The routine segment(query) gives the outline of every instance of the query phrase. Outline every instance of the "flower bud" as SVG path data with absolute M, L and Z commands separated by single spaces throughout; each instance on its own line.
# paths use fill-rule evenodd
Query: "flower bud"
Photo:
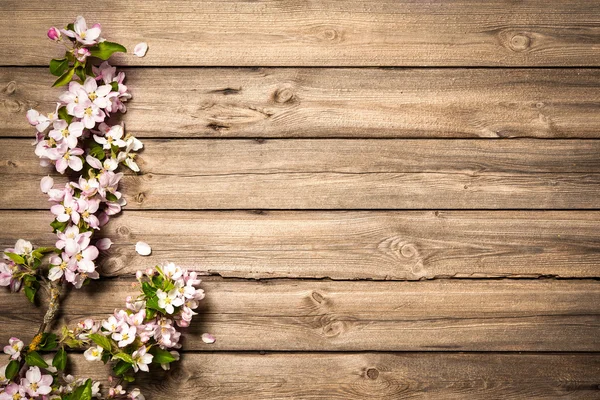
M 48 31 L 47 34 L 48 38 L 54 41 L 60 40 L 61 38 L 61 34 L 59 30 L 55 27 L 51 27 Z
M 136 274 L 136 279 L 140 280 L 143 276 L 143 272 L 141 271 L 137 271 Z
M 77 49 L 74 54 L 77 60 L 81 62 L 84 62 L 89 55 L 91 54 L 89 50 L 86 48 L 82 47 L 82 48 Z
M 148 268 L 146 271 L 146 275 L 150 277 L 154 276 L 155 272 L 156 271 L 152 268 Z

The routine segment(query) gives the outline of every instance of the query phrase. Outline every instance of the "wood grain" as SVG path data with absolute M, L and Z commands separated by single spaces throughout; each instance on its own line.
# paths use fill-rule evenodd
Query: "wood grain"
M 169 372 L 153 371 L 149 374 L 140 374 L 141 381 L 135 383 L 149 399 L 246 399 L 250 397 L 276 399 L 422 399 L 554 399 L 558 398 L 579 399 L 597 398 L 599 393 L 600 358 L 599 354 L 502 354 L 486 353 L 482 354 L 414 353 L 282 353 L 220 353 L 185 354 L 181 362 Z M 105 379 L 101 364 L 87 362 L 80 356 L 74 358 L 74 370 L 83 376 Z
M 201 316 L 185 333 L 185 350 L 241 350 L 432 351 L 600 351 L 600 282 L 592 280 L 561 281 L 549 280 L 503 280 L 491 281 L 442 280 L 411 282 L 341 282 L 290 280 L 246 281 L 208 277 L 203 284 L 207 296 L 199 310 Z M 131 294 L 133 280 L 112 279 L 96 282 L 81 290 L 71 292 L 63 302 L 62 321 L 74 324 L 84 318 L 105 318 L 117 308 L 123 308 L 126 296 Z M 43 310 L 31 308 L 23 294 L 16 295 L 2 289 L 0 296 L 5 311 L 0 316 L 0 326 L 7 326 L 24 337 L 33 337 Z M 208 346 L 199 339 L 204 331 L 216 335 L 217 342 Z M 6 342 L 11 333 L 2 328 L 0 342 Z
M 111 238 L 114 243 L 101 262 L 103 275 L 112 276 L 132 275 L 150 264 L 172 261 L 181 266 L 225 277 L 250 278 L 316 278 L 394 280 L 454 277 L 463 278 L 509 277 L 525 278 L 554 276 L 564 278 L 600 277 L 600 213 L 571 211 L 539 212 L 502 211 L 498 212 L 408 212 L 314 212 L 308 211 L 234 212 L 126 211 L 103 228 L 101 235 Z M 17 238 L 25 238 L 40 246 L 51 246 L 56 239 L 49 226 L 53 216 L 47 211 L 0 211 L 0 249 L 11 247 Z M 140 240 L 152 244 L 151 257 L 140 257 L 135 251 L 135 243 Z
M 592 66 L 600 64 L 600 7 L 595 0 L 573 2 L 538 0 L 523 2 L 496 0 L 427 2 L 390 0 L 366 3 L 358 0 L 278 1 L 223 1 L 147 0 L 143 2 L 125 1 L 97 1 L 92 8 L 86 3 L 67 3 L 55 0 L 40 2 L 3 0 L 0 16 L 0 62 L 4 65 L 47 65 L 49 58 L 60 55 L 60 47 L 47 42 L 45 34 L 50 26 L 72 21 L 76 15 L 85 15 L 90 23 L 101 21 L 106 39 L 120 41 L 131 51 L 137 42 L 148 41 L 150 48 L 146 57 L 117 56 L 116 63 L 132 65 L 251 66 Z
M 442 141 L 436 140 L 177 140 L 148 140 L 140 160 L 142 175 L 128 175 L 122 181 L 122 190 L 128 201 L 129 209 L 499 209 L 539 209 L 600 208 L 600 179 L 599 142 L 574 140 L 547 141 L 535 140 L 506 141 L 464 140 Z M 0 147 L 0 181 L 0 187 L 10 188 L 18 185 L 19 189 L 0 192 L 0 209 L 47 208 L 48 204 L 38 190 L 39 179 L 51 171 L 37 166 L 29 140 L 15 139 L 1 139 Z
M 262 68 L 258 69 L 196 68 L 153 69 L 126 69 L 127 82 L 134 95 L 124 119 L 129 131 L 140 137 L 436 137 L 444 138 L 479 137 L 599 138 L 600 132 L 600 69 L 510 69 L 499 72 L 489 69 L 344 69 Z M 30 108 L 53 111 L 60 89 L 51 88 L 53 78 L 46 68 L 0 68 L 0 136 L 32 137 L 33 133 L 25 118 L 25 112 Z

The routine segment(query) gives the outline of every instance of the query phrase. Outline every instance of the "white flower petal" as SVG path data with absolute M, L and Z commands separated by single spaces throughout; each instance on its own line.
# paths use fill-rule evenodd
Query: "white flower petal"
M 49 176 L 48 176 L 41 178 L 40 187 L 42 192 L 44 193 L 48 193 L 52 188 L 54 184 L 53 178 Z
M 147 256 L 151 254 L 152 250 L 150 246 L 146 243 L 140 241 L 136 243 L 135 248 L 137 253 L 143 256 Z
M 215 337 L 208 333 L 203 333 L 201 339 L 202 337 L 202 341 L 207 344 L 211 344 L 215 342 L 216 341 Z
M 146 42 L 141 42 L 136 45 L 134 49 L 134 55 L 136 55 L 138 57 L 144 57 L 148 49 L 148 46 Z

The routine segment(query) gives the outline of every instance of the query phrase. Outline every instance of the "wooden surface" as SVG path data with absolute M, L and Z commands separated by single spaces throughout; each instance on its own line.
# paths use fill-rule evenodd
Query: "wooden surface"
M 345 69 L 323 68 L 168 68 L 134 68 L 126 70 L 127 80 L 135 99 L 127 105 L 126 127 L 140 137 L 262 137 L 329 137 L 496 138 L 519 137 L 556 138 L 598 138 L 600 134 L 600 114 L 597 106 L 600 101 L 600 70 L 594 69 L 452 69 L 389 69 L 363 68 Z M 0 68 L 0 117 L 4 122 L 0 127 L 0 136 L 31 137 L 31 128 L 22 123 L 22 113 L 30 107 L 53 109 L 57 91 L 50 87 L 53 81 L 46 68 Z
M 30 144 L 34 134 L 24 118 L 28 108 L 51 110 L 60 90 L 52 88 L 46 64 L 60 50 L 45 38 L 46 29 L 82 14 L 91 22 L 101 21 L 106 37 L 132 47 L 145 40 L 150 48 L 145 58 L 118 55 L 113 62 L 124 67 L 134 96 L 123 119 L 130 132 L 144 139 L 145 147 L 139 158 L 142 173 L 125 175 L 122 188 L 129 205 L 100 233 L 116 242 L 101 260 L 103 279 L 66 295 L 60 321 L 73 324 L 85 317 L 101 318 L 124 304 L 136 270 L 170 260 L 206 275 L 203 286 L 207 294 L 198 321 L 185 332 L 183 361 L 171 371 L 141 376 L 140 386 L 149 399 L 243 399 L 247 398 L 374 399 L 596 399 L 600 394 L 600 3 L 594 0 L 388 1 L 323 0 L 109 1 L 82 3 L 0 0 L 0 249 L 22 237 L 44 246 L 53 244 L 47 198 L 39 192 L 39 179 L 51 172 L 39 166 Z M 24 296 L 0 291 L 0 342 L 17 334 L 27 341 L 34 333 L 44 307 L 31 308 Z M 75 354 L 74 371 L 102 379 L 106 372 Z M 153 247 L 152 257 L 136 255 L 133 245 L 141 239 Z M 199 338 L 204 331 L 216 335 L 217 342 L 208 346 Z
M 60 50 L 48 44 L 45 34 L 49 26 L 56 25 L 70 16 L 85 14 L 92 23 L 100 20 L 108 38 L 121 42 L 129 48 L 143 40 L 148 41 L 151 49 L 146 58 L 116 57 L 119 61 L 130 65 L 251 66 L 582 66 L 596 66 L 600 61 L 600 6 L 596 0 L 566 1 L 531 0 L 525 1 L 489 0 L 429 2 L 406 0 L 385 0 L 366 3 L 358 0 L 278 1 L 257 1 L 231 0 L 191 2 L 184 0 L 98 1 L 93 4 L 54 1 L 34 2 L 3 0 L 0 21 L 0 64 L 5 65 L 45 65 L 50 57 L 57 55 Z

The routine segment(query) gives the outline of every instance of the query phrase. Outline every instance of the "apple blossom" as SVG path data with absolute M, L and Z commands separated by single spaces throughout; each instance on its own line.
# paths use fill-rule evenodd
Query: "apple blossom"
M 13 337 L 9 339 L 9 345 L 5 346 L 3 350 L 5 354 L 9 355 L 11 360 L 20 360 L 21 356 L 21 350 L 23 349 L 24 343 L 16 337 Z
M 83 155 L 84 151 L 79 148 L 72 148 L 66 150 L 62 156 L 56 160 L 56 168 L 59 173 L 63 174 L 67 168 L 71 168 L 74 171 L 79 171 L 83 168 L 83 164 L 82 160 L 79 156 Z
M 135 372 L 141 370 L 147 372 L 149 371 L 148 364 L 152 363 L 153 355 L 146 352 L 148 351 L 144 345 L 137 350 L 133 352 L 132 357 L 134 361 L 133 367 Z
M 135 339 L 137 330 L 135 326 L 130 326 L 125 323 L 121 327 L 121 329 L 117 332 L 113 333 L 111 337 L 116 341 L 118 341 L 118 347 L 124 347 L 132 343 Z
M 3 392 L 0 395 L 0 400 L 17 400 L 26 398 L 26 391 L 24 387 L 15 383 L 11 383 L 5 387 Z
M 91 347 L 84 352 L 84 357 L 89 361 L 100 361 L 102 357 L 102 354 L 104 349 L 99 346 L 95 346 L 97 347 Z
M 47 33 L 48 38 L 54 41 L 57 41 L 61 39 L 61 32 L 55 27 L 50 27 Z
M 78 138 L 82 136 L 84 127 L 82 122 L 73 122 L 69 124 L 65 121 L 61 119 L 58 120 L 54 121 L 53 126 L 54 129 L 50 131 L 48 135 L 56 141 L 64 140 L 67 144 L 70 149 L 74 149 L 78 144 Z
M 52 388 L 51 387 L 53 380 L 52 375 L 42 375 L 40 369 L 36 366 L 32 366 L 34 367 L 30 367 L 26 374 L 26 377 L 22 380 L 21 384 L 32 398 L 41 395 L 45 395 L 51 392 Z
M 75 21 L 73 30 L 62 30 L 62 33 L 69 37 L 74 38 L 79 42 L 85 45 L 93 45 L 97 43 L 100 38 L 101 30 L 100 24 L 96 24 L 88 29 L 87 24 L 84 17 L 78 16 Z

